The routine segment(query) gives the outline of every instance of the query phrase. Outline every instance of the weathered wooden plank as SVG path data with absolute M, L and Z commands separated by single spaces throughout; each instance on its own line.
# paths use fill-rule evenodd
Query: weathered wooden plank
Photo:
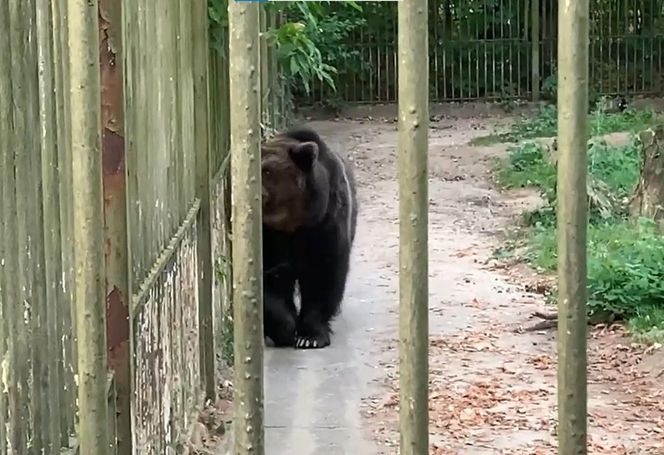
M 14 169 L 14 154 L 12 146 L 12 91 L 11 68 L 12 59 L 8 2 L 0 2 L 0 211 L 3 215 L 0 219 L 0 356 L 10 369 L 13 365 L 13 349 L 11 337 L 16 305 L 15 287 L 16 261 L 13 237 L 15 230 L 14 222 L 15 218 Z M 11 420 L 11 393 L 15 391 L 11 369 L 8 374 L 0 383 L 0 453 L 6 454 L 8 438 L 13 434 L 12 428 L 17 424 Z
M 10 392 L 12 413 L 10 418 L 15 425 L 11 437 L 13 447 L 19 447 L 27 452 L 27 441 L 31 438 L 29 380 L 31 368 L 29 345 L 30 314 L 27 310 L 25 303 L 31 300 L 32 269 L 30 265 L 29 232 L 27 213 L 31 213 L 29 193 L 34 190 L 28 185 L 30 145 L 26 137 L 28 93 L 28 85 L 26 74 L 28 51 L 28 35 L 29 25 L 27 21 L 26 3 L 21 0 L 11 0 L 9 6 L 11 45 L 11 56 L 13 107 L 13 124 L 14 130 L 12 147 L 14 151 L 14 164 L 16 173 L 15 188 L 15 207 L 17 258 L 17 276 L 14 282 L 18 290 L 15 301 L 11 335 L 13 351 L 14 390 Z
M 68 61 L 69 57 L 67 15 L 67 0 L 55 0 L 51 2 L 52 11 L 53 47 L 53 56 L 55 64 L 55 77 L 58 177 L 60 199 L 59 209 L 60 217 L 61 273 L 58 279 L 58 299 L 61 303 L 58 307 L 59 325 L 58 327 L 62 362 L 59 372 L 62 389 L 60 412 L 61 446 L 67 447 L 75 429 L 75 402 L 77 395 L 77 385 L 75 381 L 75 374 L 77 359 L 75 316 L 75 304 L 73 298 L 73 246 L 72 229 L 73 225 L 72 198 L 72 169 L 69 110 L 69 70 Z
M 41 199 L 41 206 L 43 218 L 43 272 L 45 291 L 40 320 L 41 343 L 36 343 L 39 349 L 46 349 L 40 372 L 41 402 L 42 423 L 40 427 L 43 434 L 43 449 L 48 453 L 55 453 L 60 446 L 60 432 L 59 417 L 61 385 L 58 370 L 61 366 L 62 356 L 59 341 L 58 306 L 65 302 L 59 299 L 58 284 L 61 274 L 60 218 L 56 129 L 55 85 L 51 7 L 47 2 L 37 2 L 36 7 L 37 42 L 39 77 L 39 112 L 41 163 L 41 169 L 37 169 L 36 178 L 41 177 L 42 186 Z

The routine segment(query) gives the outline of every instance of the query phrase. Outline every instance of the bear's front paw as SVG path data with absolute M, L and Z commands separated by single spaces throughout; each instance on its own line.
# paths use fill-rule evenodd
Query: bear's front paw
M 330 330 L 324 326 L 314 327 L 309 326 L 301 329 L 299 327 L 295 340 L 295 347 L 298 349 L 318 349 L 326 347 L 331 344 Z

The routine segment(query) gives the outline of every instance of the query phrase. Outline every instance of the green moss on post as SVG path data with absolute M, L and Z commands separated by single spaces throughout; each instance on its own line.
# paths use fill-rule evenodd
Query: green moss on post
M 103 455 L 109 452 L 108 426 L 106 330 L 104 234 L 100 126 L 100 92 L 98 8 L 98 0 L 68 0 L 68 22 L 69 36 L 74 38 L 69 40 L 70 101 L 73 192 L 73 240 L 75 251 L 74 295 L 76 307 L 76 325 L 78 341 L 78 361 L 79 437 L 81 453 Z
M 557 213 L 558 227 L 558 275 L 559 285 L 558 306 L 559 310 L 558 337 L 558 421 L 559 455 L 585 455 L 587 451 L 587 395 L 586 374 L 587 360 L 586 345 L 587 317 L 586 310 L 587 290 L 586 283 L 587 269 L 586 256 L 587 210 L 586 180 L 587 158 L 588 56 L 589 0 L 560 1 L 558 23 L 559 31 L 558 51 L 559 73 L 558 100 L 558 147 L 559 151 L 557 191 L 558 199 Z
M 232 1 L 229 6 L 230 103 L 231 107 L 231 175 L 233 202 L 232 212 L 233 309 L 235 325 L 234 357 L 235 361 L 235 455 L 264 455 L 263 388 L 263 334 L 261 200 L 260 125 L 259 44 L 259 4 Z
M 400 261 L 399 286 L 400 290 L 399 329 L 400 397 L 400 454 L 405 455 L 428 455 L 428 210 L 427 160 L 429 111 L 428 106 L 428 12 L 426 0 L 400 1 L 398 6 L 399 54 L 398 76 L 399 80 L 399 153 Z

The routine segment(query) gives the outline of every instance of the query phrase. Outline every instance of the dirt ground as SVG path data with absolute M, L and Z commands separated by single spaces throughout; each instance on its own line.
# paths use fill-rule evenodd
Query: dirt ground
M 430 409 L 430 451 L 432 455 L 465 454 L 547 455 L 556 453 L 556 363 L 555 330 L 522 331 L 541 320 L 532 318 L 532 312 L 552 310 L 545 306 L 543 293 L 549 289 L 553 278 L 540 276 L 522 264 L 491 259 L 493 251 L 504 242 L 504 233 L 523 211 L 540 203 L 539 196 L 527 190 L 501 193 L 493 187 L 489 173 L 493 159 L 505 154 L 506 146 L 477 147 L 468 144 L 474 137 L 486 135 L 511 122 L 502 109 L 493 104 L 434 105 L 429 136 Z M 266 408 L 267 454 L 274 455 L 297 453 L 316 455 L 359 453 L 363 455 L 398 455 L 398 387 L 397 346 L 398 264 L 398 197 L 396 175 L 397 131 L 395 106 L 357 107 L 342 120 L 317 119 L 311 123 L 333 147 L 344 147 L 355 165 L 360 209 L 357 238 L 343 313 L 334 326 L 336 334 L 331 347 L 317 352 L 266 352 Z M 656 385 L 664 379 L 664 349 L 635 345 L 620 326 L 591 328 L 589 332 L 589 437 L 591 454 L 664 454 L 664 390 Z M 232 453 L 221 422 L 228 421 L 229 395 L 206 408 L 193 437 L 194 453 Z
M 555 330 L 524 332 L 519 329 L 539 322 L 530 316 L 536 311 L 546 311 L 543 294 L 552 278 L 540 277 L 523 265 L 491 260 L 493 250 L 501 244 L 505 228 L 514 224 L 518 214 L 540 202 L 538 196 L 528 191 L 499 192 L 492 186 L 489 175 L 492 159 L 505 153 L 506 145 L 479 147 L 468 145 L 471 138 L 491 133 L 496 125 L 510 121 L 489 108 L 435 109 L 429 137 L 430 211 L 429 261 L 430 277 L 430 454 L 556 454 L 556 363 Z M 367 429 L 380 446 L 380 454 L 398 454 L 398 383 L 396 321 L 398 263 L 396 157 L 397 133 L 393 107 L 355 113 L 355 120 L 319 121 L 313 125 L 327 137 L 343 137 L 356 167 L 362 220 L 368 224 L 374 244 L 360 249 L 358 260 L 378 267 L 395 299 L 390 310 L 396 323 L 370 334 L 381 352 L 378 394 L 366 398 L 363 409 Z M 664 390 L 660 387 L 664 365 L 660 349 L 633 344 L 620 326 L 591 328 L 589 332 L 589 441 L 591 454 L 664 454 Z

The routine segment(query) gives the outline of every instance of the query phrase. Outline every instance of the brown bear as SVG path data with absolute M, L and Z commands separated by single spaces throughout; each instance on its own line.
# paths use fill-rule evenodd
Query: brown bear
M 323 348 L 330 344 L 331 331 L 330 322 L 338 314 L 345 290 L 351 250 L 355 235 L 357 219 L 357 198 L 353 171 L 345 157 L 330 149 L 315 131 L 302 127 L 287 131 L 268 140 L 262 146 L 262 192 L 265 333 L 277 346 L 294 346 L 298 348 Z M 294 301 L 295 282 L 299 287 L 301 308 L 298 315 Z

